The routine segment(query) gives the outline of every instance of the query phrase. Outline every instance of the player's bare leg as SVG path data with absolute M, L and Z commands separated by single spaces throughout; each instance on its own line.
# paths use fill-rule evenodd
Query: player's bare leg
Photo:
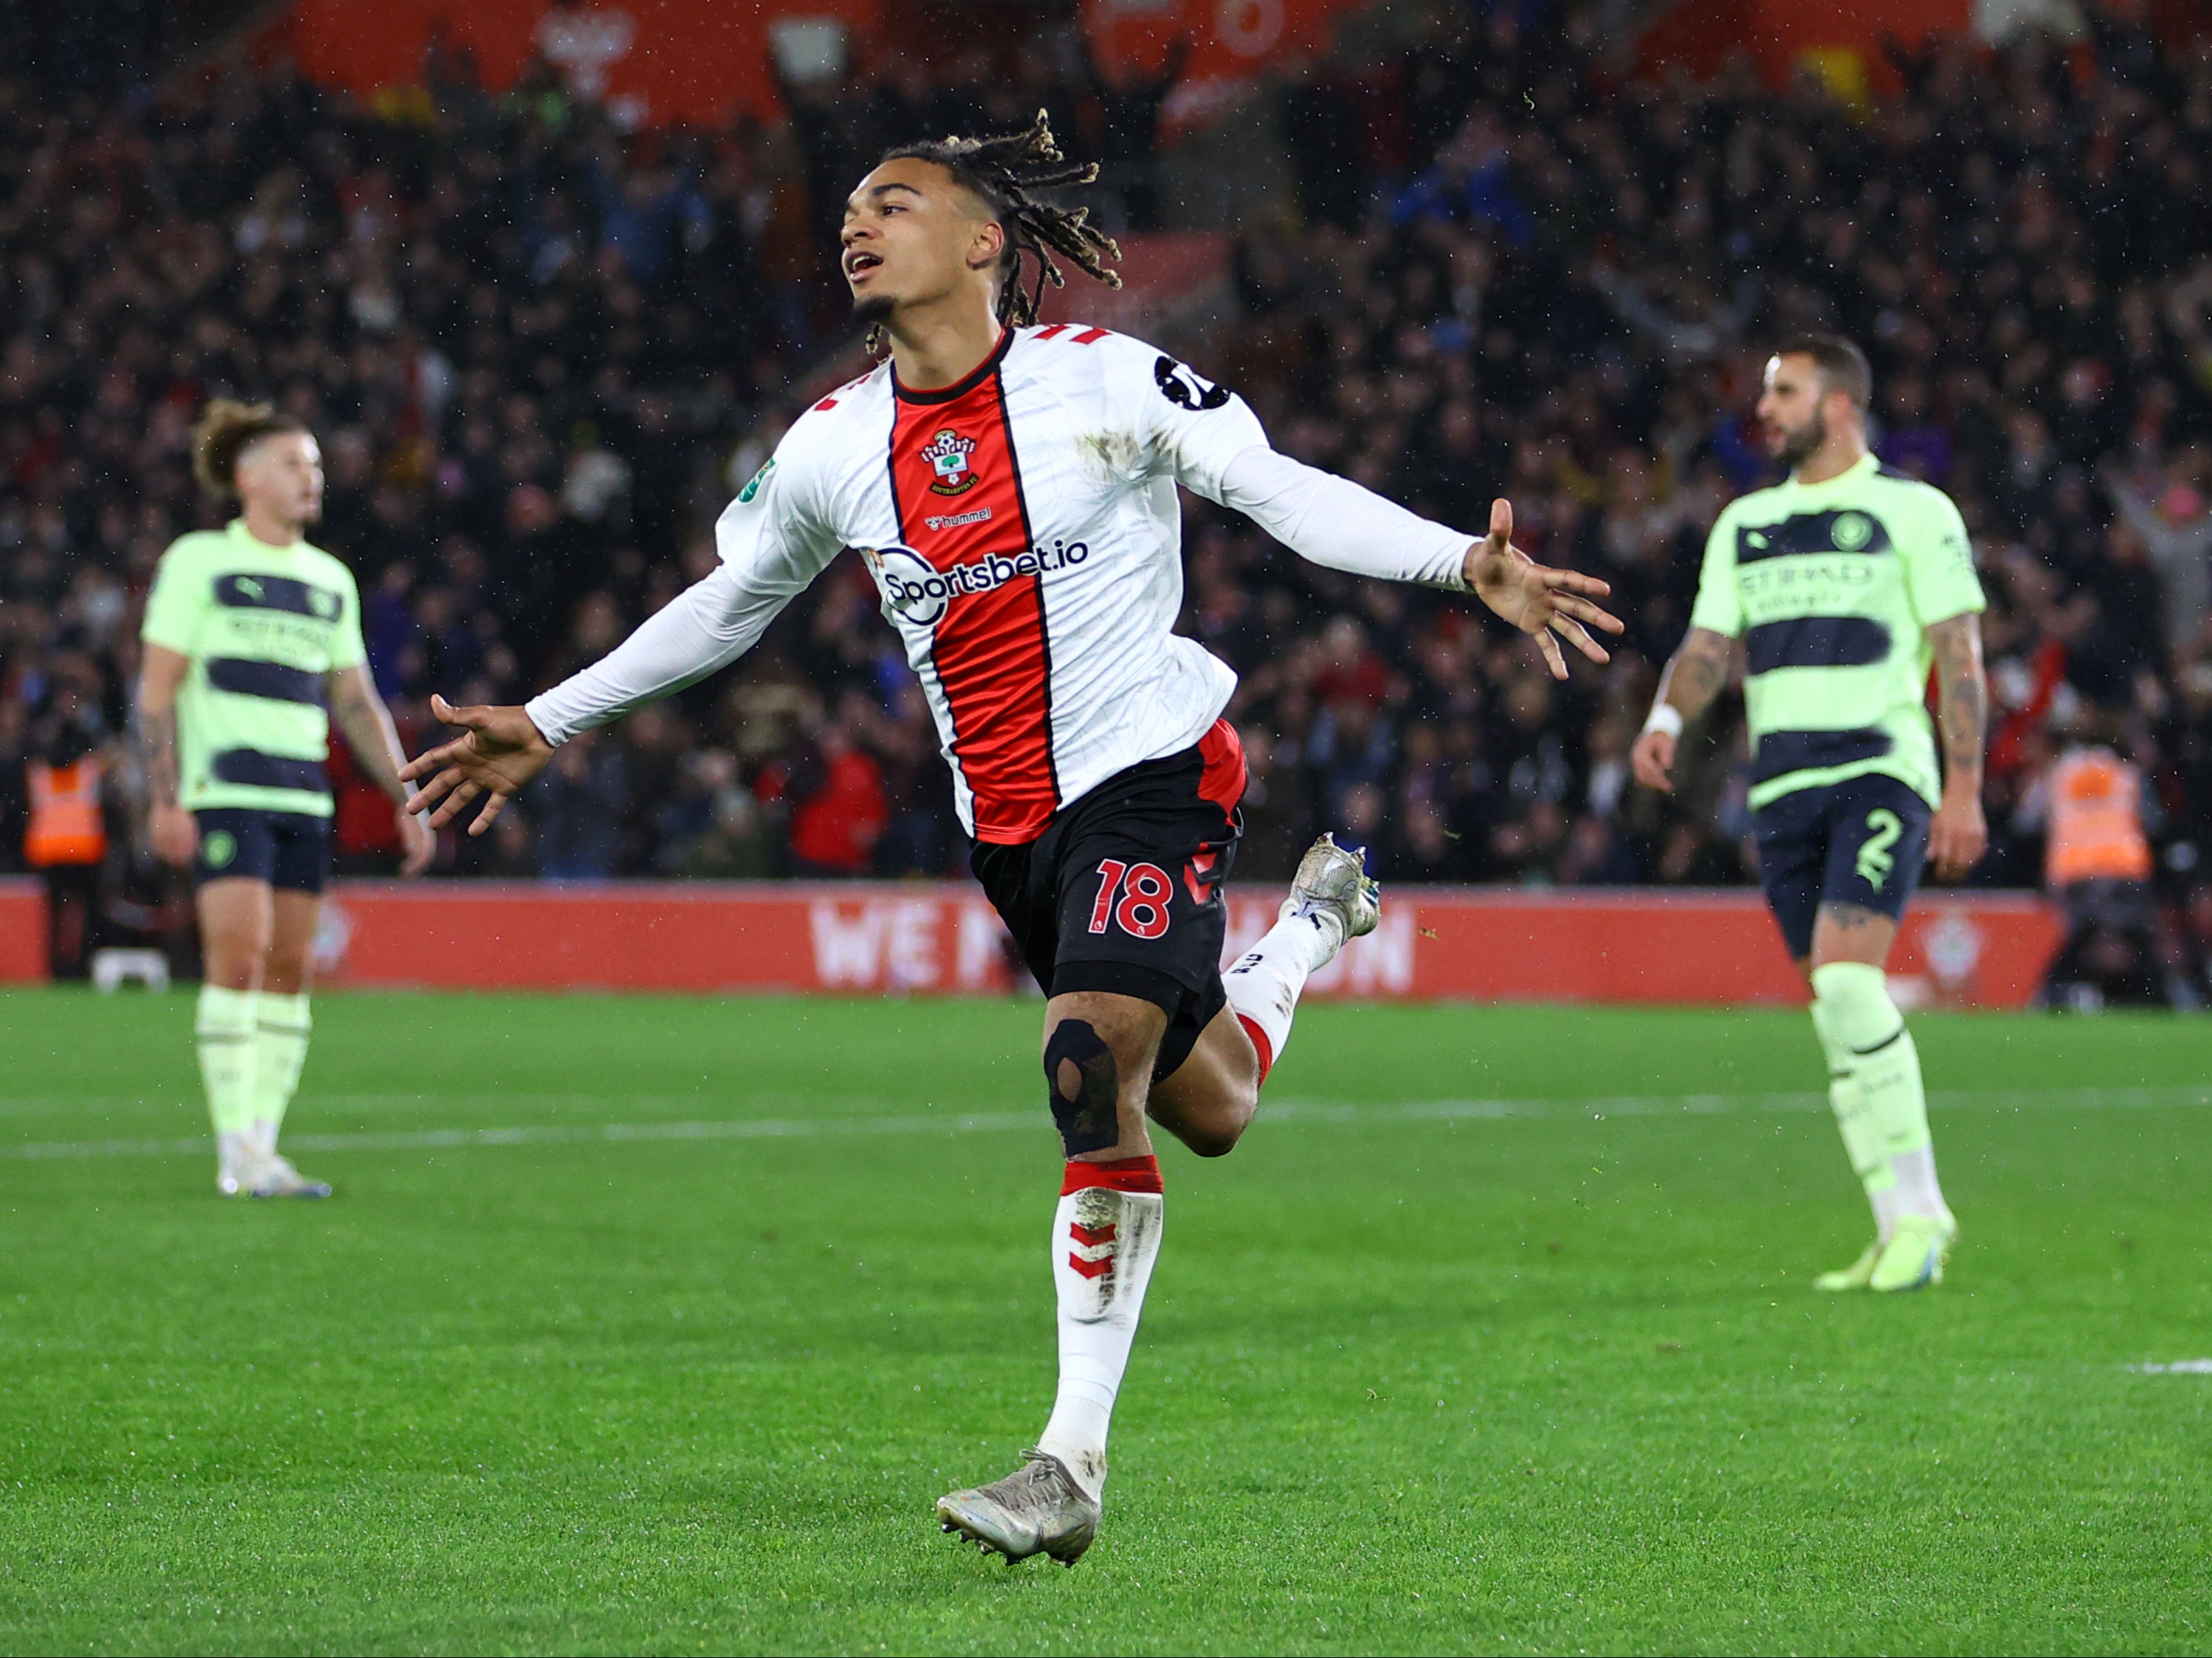
M 1814 991 L 1811 1015 L 1830 1065 L 1832 1102 L 1848 1153 L 1868 1194 L 1877 1224 L 1877 1239 L 1851 1266 L 1814 1280 L 1819 1289 L 1899 1291 L 1938 1282 L 1957 1228 L 1937 1184 L 1917 1051 L 1904 1019 L 1887 993 L 1885 969 L 1898 924 L 1882 914 L 1853 904 L 1824 903 L 1817 913 L 1811 956 L 1798 963 Z
M 1205 1028 L 1183 1063 L 1152 1086 L 1147 1106 L 1151 1118 L 1201 1157 L 1222 1157 L 1233 1149 L 1257 1111 L 1261 1072 L 1258 1050 L 1235 1008 L 1225 1004 Z
M 1223 978 L 1228 1002 L 1205 1029 L 1185 1062 L 1151 1090 L 1151 1116 L 1202 1157 L 1221 1156 L 1233 1148 L 1257 1111 L 1261 1087 L 1287 1040 L 1297 1001 L 1309 975 L 1326 964 L 1350 938 L 1371 932 L 1380 918 L 1380 888 L 1364 872 L 1364 854 L 1323 835 L 1304 858 L 1275 926 Z
M 1051 1249 L 1058 1309 L 1060 1376 L 1055 1405 L 1041 1440 L 1016 1473 L 988 1485 L 950 1493 L 937 1506 L 942 1527 L 1014 1562 L 1042 1552 L 1072 1565 L 1095 1538 L 1106 1473 L 1105 1437 L 1161 1237 L 1164 1199 L 1145 1115 L 1152 1072 L 1166 1023 L 1165 1011 L 1148 1001 L 1104 992 L 1055 995 L 1048 1005 L 1042 1052 L 1048 1100 L 1067 1155 L 1062 1191 L 1054 1223 Z

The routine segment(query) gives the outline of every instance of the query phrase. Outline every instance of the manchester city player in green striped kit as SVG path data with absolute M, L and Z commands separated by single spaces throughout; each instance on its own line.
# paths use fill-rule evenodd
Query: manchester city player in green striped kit
M 194 868 L 206 969 L 196 1018 L 199 1057 L 219 1153 L 218 1190 L 231 1196 L 327 1197 L 328 1185 L 302 1177 L 276 1150 L 277 1134 L 300 1077 L 308 1044 L 312 948 L 329 860 L 331 798 L 325 767 L 330 726 L 334 718 L 362 768 L 394 801 L 406 876 L 427 868 L 434 842 L 404 804 L 398 771 L 406 758 L 367 669 L 356 580 L 342 562 L 302 539 L 305 527 L 320 518 L 323 478 L 317 442 L 303 426 L 269 409 L 216 399 L 194 432 L 194 467 L 202 483 L 242 509 L 223 531 L 184 535 L 163 556 L 146 609 L 137 729 L 149 793 L 149 840 L 161 859 Z
M 1725 683 L 1740 640 L 1753 757 L 1752 805 L 1763 886 L 1791 954 L 1813 988 L 1812 1018 L 1831 1073 L 1830 1096 L 1848 1153 L 1875 1212 L 1877 1237 L 1852 1266 L 1816 1278 L 1820 1290 L 1899 1291 L 1938 1282 L 1958 1229 L 1937 1183 L 1921 1072 L 1911 1035 L 1887 992 L 1884 965 L 1924 861 L 1946 879 L 1966 875 L 1987 845 L 1981 799 L 1986 699 L 1978 616 L 1985 605 L 1960 513 L 1941 490 L 1880 465 L 1866 443 L 1870 368 L 1855 344 L 1832 336 L 1793 338 L 1770 360 L 1757 412 L 1771 452 L 1791 469 L 1787 482 L 1742 496 L 1723 511 L 1710 537 L 1688 637 L 1668 664 L 1632 762 L 1639 781 L 1668 792 L 1678 737 Z M 1923 695 L 1932 661 L 1938 677 L 1942 765 Z

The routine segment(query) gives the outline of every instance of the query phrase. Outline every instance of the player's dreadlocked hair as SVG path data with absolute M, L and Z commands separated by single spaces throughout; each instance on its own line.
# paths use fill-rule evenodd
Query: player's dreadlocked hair
M 247 404 L 227 398 L 214 398 L 191 432 L 193 471 L 200 483 L 220 498 L 236 496 L 235 468 L 246 448 L 264 437 L 278 434 L 307 433 L 307 427 L 292 416 L 277 413 L 270 404 Z
M 917 159 L 938 164 L 982 200 L 1007 235 L 997 309 L 1000 320 L 1012 327 L 1036 322 L 1045 287 L 1065 288 L 1066 280 L 1055 254 L 1110 288 L 1119 289 L 1122 281 L 1109 264 L 1121 256 L 1115 240 L 1089 223 L 1087 208 L 1061 209 L 1036 199 L 1031 192 L 1093 183 L 1099 170 L 1096 163 L 1068 162 L 1057 146 L 1046 111 L 1040 109 L 1031 124 L 1022 131 L 987 137 L 951 137 L 902 146 L 888 151 L 881 160 Z M 1019 265 L 1024 251 L 1036 258 L 1038 270 L 1033 285 L 1024 293 Z M 869 331 L 868 349 L 879 349 L 884 331 L 879 324 Z

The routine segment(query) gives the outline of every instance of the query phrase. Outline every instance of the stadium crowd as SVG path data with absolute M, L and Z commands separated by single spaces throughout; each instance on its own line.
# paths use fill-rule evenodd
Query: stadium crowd
M 1673 801 L 1631 788 L 1626 759 L 1662 663 L 1686 627 L 1705 531 L 1725 499 L 1769 476 L 1747 419 L 1767 339 L 1814 325 L 1850 333 L 1874 358 L 1880 452 L 1959 500 L 1990 597 L 1992 846 L 1978 883 L 2039 885 L 2051 766 L 2068 746 L 2112 744 L 2139 768 L 2157 902 L 2113 917 L 2110 955 L 2158 997 L 2203 996 L 2212 956 L 2212 238 L 2190 205 L 2212 175 L 2212 53 L 2176 53 L 2094 7 L 2088 39 L 1895 54 L 1899 93 L 1862 101 L 1808 77 L 1778 93 L 1740 67 L 1703 86 L 1626 79 L 1601 58 L 1587 10 L 1437 3 L 1428 29 L 1387 52 L 1304 70 L 1273 96 L 1296 187 L 1237 231 L 1231 313 L 1194 353 L 1254 404 L 1280 446 L 1462 525 L 1509 495 L 1524 547 L 1610 579 L 1632 631 L 1611 669 L 1555 686 L 1522 642 L 1438 595 L 1358 583 L 1298 562 L 1237 518 L 1192 503 L 1186 625 L 1243 676 L 1233 710 L 1254 766 L 1243 872 L 1279 878 L 1321 828 L 1373 845 L 1380 873 L 1397 880 L 1735 884 L 1749 876 L 1741 714 L 1711 720 Z M 1156 223 L 1158 118 L 1174 77 L 1114 81 L 1078 53 L 1034 52 L 1011 76 L 979 58 L 793 91 L 785 124 L 631 133 L 545 72 L 488 96 L 460 59 L 434 56 L 419 86 L 361 105 L 275 70 L 232 69 L 153 100 L 49 104 L 0 75 L 0 870 L 21 846 L 25 760 L 100 750 L 123 726 L 138 608 L 162 548 L 211 513 L 191 492 L 185 428 L 213 392 L 270 398 L 322 434 L 330 480 L 322 540 L 358 571 L 373 670 L 413 746 L 428 734 L 427 695 L 511 702 L 599 653 L 711 564 L 713 515 L 767 453 L 811 373 L 850 340 L 826 250 L 846 184 L 882 145 L 927 131 L 1007 126 L 1042 101 L 1078 152 L 1107 156 L 1109 224 Z M 737 669 L 606 733 L 577 740 L 483 841 L 446 837 L 442 872 L 571 878 L 938 874 L 963 859 L 927 715 L 857 558 L 845 557 Z M 388 811 L 337 756 L 341 864 L 368 871 L 392 849 Z M 118 915 L 155 892 L 117 834 Z

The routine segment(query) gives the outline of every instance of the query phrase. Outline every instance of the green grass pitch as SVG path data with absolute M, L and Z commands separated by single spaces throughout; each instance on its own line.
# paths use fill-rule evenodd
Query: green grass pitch
M 1923 1016 L 1917 1021 L 1944 1175 L 1966 1234 L 1946 1285 L 1917 1297 L 1818 1298 L 1807 1278 L 1856 1254 L 1868 1224 L 1822 1100 L 1815 1044 L 1802 1014 L 1310 1008 L 1244 1146 L 1217 1163 L 1168 1150 L 1166 1242 L 1117 1417 L 1106 1527 L 1082 1565 L 1004 1568 L 937 1533 L 931 1505 L 943 1490 L 1004 1473 L 1042 1424 L 1053 1378 L 1047 1227 L 1060 1165 L 1036 1065 L 1036 1004 L 327 995 L 289 1142 L 341 1195 L 328 1205 L 226 1205 L 214 1197 L 190 1046 L 190 1001 L 42 991 L 0 997 L 0 1649 L 63 1651 L 2179 1650 L 2212 1647 L 2212 1376 L 2139 1369 L 2212 1356 L 2212 1021 Z

